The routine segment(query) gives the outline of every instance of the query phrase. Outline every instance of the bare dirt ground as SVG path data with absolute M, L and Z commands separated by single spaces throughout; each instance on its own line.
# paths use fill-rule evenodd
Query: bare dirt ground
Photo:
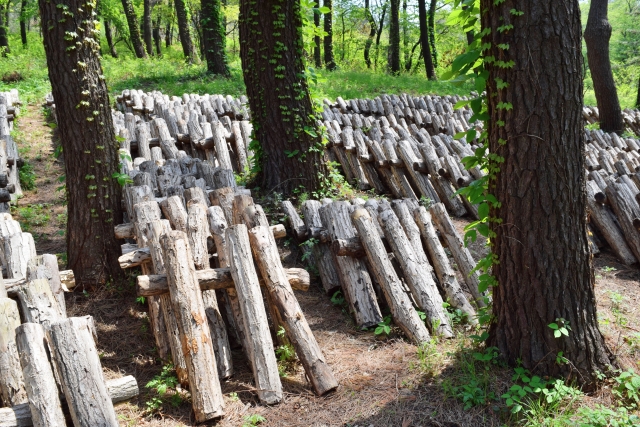
M 253 390 L 251 373 L 241 351 L 234 352 L 235 376 L 222 384 L 226 407 L 226 416 L 212 426 L 242 426 L 246 416 L 257 414 L 267 419 L 260 426 L 348 426 L 352 427 L 483 426 L 514 425 L 507 412 L 495 401 L 466 410 L 463 403 L 451 396 L 451 386 L 467 379 L 469 370 L 483 369 L 471 357 L 467 330 L 459 326 L 459 336 L 451 340 L 436 340 L 422 351 L 397 335 L 381 340 L 371 331 L 359 331 L 341 306 L 335 306 L 317 283 L 312 283 L 309 292 L 295 292 L 309 323 L 340 384 L 337 391 L 325 397 L 315 397 L 299 364 L 282 380 L 286 398 L 281 404 L 271 407 L 261 406 Z M 133 276 L 128 282 L 111 285 L 100 291 L 87 294 L 76 292 L 67 295 L 68 315 L 94 315 L 98 330 L 98 346 L 106 378 L 135 375 L 142 392 L 138 398 L 116 407 L 122 426 L 194 426 L 188 401 L 176 407 L 167 400 L 155 414 L 148 413 L 146 403 L 156 394 L 144 386 L 163 368 L 154 350 L 154 341 L 148 329 L 146 306 L 136 302 Z M 39 106 L 29 105 L 20 119 L 16 139 L 23 156 L 35 166 L 37 188 L 19 201 L 18 208 L 41 204 L 50 219 L 37 226 L 17 210 L 14 216 L 34 234 L 39 253 L 65 253 L 65 242 L 59 231 L 64 229 L 62 192 L 55 192 L 62 169 L 53 156 L 52 133 Z M 601 328 L 610 347 L 623 366 L 640 368 L 640 272 L 637 266 L 629 267 L 619 264 L 611 254 L 604 253 L 593 260 L 596 270 L 596 291 Z M 511 369 L 497 365 L 479 374 L 499 396 L 510 385 Z M 592 395 L 584 396 L 580 405 L 609 404 L 612 396 L 606 387 Z M 286 266 L 301 266 L 299 252 L 290 250 L 294 243 L 282 248 Z M 482 244 L 476 243 L 470 248 L 474 257 L 482 252 Z M 466 221 L 456 221 L 456 225 L 461 231 Z

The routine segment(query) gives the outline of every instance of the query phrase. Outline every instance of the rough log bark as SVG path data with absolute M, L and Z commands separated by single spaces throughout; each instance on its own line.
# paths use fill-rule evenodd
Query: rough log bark
M 27 272 L 27 280 L 42 279 L 47 279 L 50 288 L 63 313 L 66 313 L 66 306 L 64 296 L 64 291 L 56 256 L 51 254 L 46 254 L 34 257 L 28 265 Z
M 66 313 L 62 309 L 54 296 L 46 279 L 36 279 L 24 285 L 18 291 L 18 299 L 23 317 L 25 322 L 41 324 L 47 329 L 51 323 L 66 318 Z
M 625 239 L 636 259 L 640 261 L 640 235 L 634 225 L 634 220 L 640 217 L 640 207 L 636 201 L 634 195 L 627 185 L 613 182 L 607 186 L 605 191 L 607 198 L 611 204 L 613 210 L 617 217 L 620 227 L 624 233 Z
M 330 253 L 329 245 L 318 241 L 312 248 L 313 259 L 316 264 L 324 290 L 328 294 L 333 294 L 341 286 L 333 255 Z M 319 212 L 321 205 L 320 201 L 312 200 L 307 200 L 302 205 L 302 211 L 304 218 L 305 225 L 308 230 L 322 228 L 322 223 Z
M 0 298 L 0 400 L 6 406 L 12 406 L 27 402 L 27 396 L 24 385 L 15 338 L 15 330 L 20 324 L 20 318 L 17 303 L 9 298 Z

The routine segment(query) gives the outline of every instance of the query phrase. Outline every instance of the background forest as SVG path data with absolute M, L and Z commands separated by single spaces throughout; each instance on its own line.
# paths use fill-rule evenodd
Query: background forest
M 313 7 L 319 7 L 310 0 L 303 0 L 307 18 L 305 36 L 308 64 L 318 72 L 317 85 L 313 88 L 315 97 L 336 97 L 375 96 L 380 93 L 418 92 L 465 93 L 471 88 L 426 81 L 425 66 L 419 40 L 420 36 L 418 2 L 373 0 L 343 0 L 325 1 L 320 10 L 324 12 L 330 10 L 324 4 L 329 3 L 332 9 L 332 50 L 336 68 L 330 75 L 326 71 L 325 15 L 314 16 Z M 200 59 L 186 62 L 180 40 L 175 5 L 172 1 L 130 0 L 140 28 L 140 37 L 144 38 L 145 4 L 150 14 L 151 39 L 146 49 L 151 55 L 137 62 L 123 2 L 116 0 L 100 0 L 98 11 L 102 31 L 101 42 L 104 69 L 110 91 L 114 93 L 127 88 L 156 89 L 169 94 L 217 92 L 237 95 L 245 92 L 242 78 L 238 24 L 238 0 L 223 1 L 226 20 L 226 46 L 231 75 L 229 79 L 214 78 L 206 74 L 206 63 L 203 59 L 201 1 L 187 0 L 185 4 L 191 35 Z M 37 11 L 37 3 L 33 0 L 0 0 L 3 20 L 0 24 L 7 27 L 9 51 L 0 61 L 0 89 L 18 87 L 27 99 L 41 98 L 50 91 Z M 632 108 L 638 103 L 640 72 L 640 2 L 636 0 L 612 0 L 609 5 L 609 21 L 612 27 L 611 48 L 611 63 L 622 108 Z M 448 25 L 452 9 L 451 0 L 427 0 L 425 5 L 431 49 L 436 77 L 444 75 L 457 55 L 464 53 L 467 37 L 458 26 Z M 389 67 L 391 10 L 394 5 L 398 7 L 400 30 L 399 74 L 391 76 Z M 591 78 L 585 59 L 585 105 L 596 105 Z M 589 1 L 581 1 L 583 27 L 588 17 Z M 319 39 L 319 63 L 314 56 L 314 44 Z M 365 58 L 366 52 L 371 60 L 369 66 Z

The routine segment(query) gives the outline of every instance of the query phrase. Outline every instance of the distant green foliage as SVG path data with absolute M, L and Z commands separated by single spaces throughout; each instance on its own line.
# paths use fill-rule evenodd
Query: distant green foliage
M 20 184 L 23 190 L 32 190 L 36 188 L 36 177 L 33 166 L 29 162 L 25 162 L 19 170 L 19 174 Z

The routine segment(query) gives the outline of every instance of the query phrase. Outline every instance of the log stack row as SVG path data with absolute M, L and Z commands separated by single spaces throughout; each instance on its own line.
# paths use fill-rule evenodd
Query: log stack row
M 627 132 L 633 133 L 640 138 L 640 110 L 636 109 L 634 110 L 627 108 L 622 111 L 623 121 Z M 599 122 L 599 115 L 598 108 L 594 107 L 585 106 L 583 109 L 583 117 L 588 124 L 593 124 Z
M 340 289 L 357 325 L 365 329 L 377 325 L 383 320 L 381 308 L 388 307 L 395 323 L 410 339 L 419 344 L 429 339 L 431 333 L 450 338 L 453 334 L 451 321 L 442 303 L 446 302 L 466 315 L 470 323 L 477 323 L 475 307 L 485 307 L 487 297 L 478 291 L 478 274 L 472 272 L 475 262 L 452 223 L 442 202 L 434 204 L 428 209 L 409 198 L 394 200 L 390 203 L 384 200 L 354 198 L 351 202 L 326 199 L 321 201 L 309 200 L 301 204 L 302 219 L 291 203 L 286 200 L 282 206 L 292 234 L 300 241 L 313 239 L 304 246 L 311 247 L 311 260 L 317 267 L 325 292 L 331 296 Z M 465 284 L 460 284 L 445 250 L 446 245 L 460 273 Z
M 10 133 L 13 128 L 13 122 L 14 118 L 19 112 L 19 104 L 18 91 L 14 89 L 9 92 L 0 92 L 0 212 L 9 212 L 9 202 L 22 195 L 19 176 L 19 169 L 22 165 L 22 160 L 19 156 L 17 146 Z

